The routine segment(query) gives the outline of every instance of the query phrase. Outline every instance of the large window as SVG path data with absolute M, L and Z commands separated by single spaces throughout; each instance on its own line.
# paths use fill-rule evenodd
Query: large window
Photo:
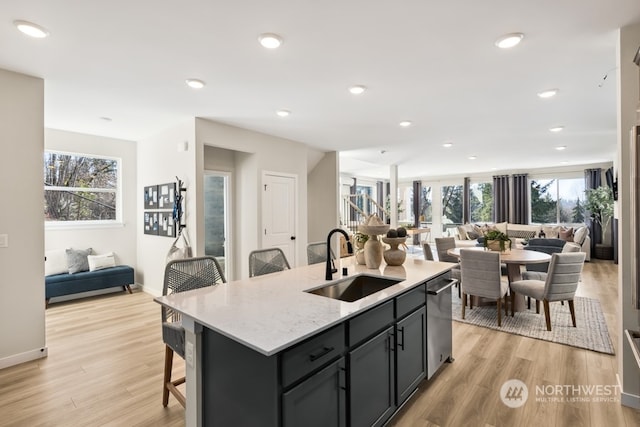
M 424 184 L 421 188 L 421 192 L 422 192 L 419 205 L 420 213 L 420 222 L 425 222 L 431 224 L 433 221 L 433 211 L 432 190 L 430 186 L 424 186 Z
M 463 185 L 452 185 L 450 186 L 441 186 L 442 202 L 442 223 L 444 235 L 450 235 L 454 231 L 456 225 L 462 224 L 463 218 Z
M 530 184 L 531 192 L 531 223 L 579 223 L 584 222 L 584 197 L 585 186 L 583 178 L 555 178 L 551 179 L 545 179 L 531 180 Z
M 493 184 L 490 182 L 483 182 L 481 183 L 474 183 L 470 185 L 470 221 L 474 223 L 477 222 L 493 222 Z
M 57 222 L 115 222 L 118 218 L 118 194 L 120 163 L 119 159 L 97 157 L 75 154 L 60 153 L 47 151 L 44 155 L 44 207 L 45 221 L 50 223 Z

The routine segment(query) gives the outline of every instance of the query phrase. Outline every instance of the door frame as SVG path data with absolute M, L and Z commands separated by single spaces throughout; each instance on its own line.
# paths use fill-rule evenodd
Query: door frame
M 265 248 L 264 230 L 266 226 L 265 219 L 266 202 L 263 189 L 266 184 L 266 176 L 277 176 L 281 177 L 292 178 L 294 182 L 294 219 L 294 231 L 296 238 L 294 244 L 293 259 L 288 260 L 291 266 L 293 267 L 297 266 L 298 251 L 300 247 L 300 243 L 298 239 L 299 234 L 299 210 L 298 206 L 299 202 L 298 187 L 298 175 L 296 174 L 286 173 L 273 171 L 263 170 L 261 177 L 260 194 L 261 200 L 260 223 L 261 225 L 259 233 L 260 237 L 260 247 Z
M 233 233 L 233 182 L 233 173 L 229 171 L 217 170 L 204 170 L 203 180 L 208 176 L 223 176 L 227 181 L 227 190 L 224 195 L 225 211 L 225 230 L 226 234 L 225 239 L 225 277 L 227 281 L 234 280 L 234 268 L 235 264 L 234 260 Z

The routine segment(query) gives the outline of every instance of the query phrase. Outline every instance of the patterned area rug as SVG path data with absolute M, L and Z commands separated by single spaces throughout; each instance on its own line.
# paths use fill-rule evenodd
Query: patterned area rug
M 572 326 L 568 304 L 562 305 L 558 302 L 550 303 L 551 313 L 551 323 L 552 331 L 547 331 L 545 321 L 543 307 L 540 303 L 540 314 L 535 314 L 535 302 L 532 300 L 531 309 L 515 313 L 514 317 L 509 316 L 505 317 L 503 310 L 502 327 L 497 326 L 497 311 L 495 305 L 475 307 L 471 310 L 467 308 L 464 321 L 461 317 L 461 302 L 454 291 L 453 302 L 453 320 L 474 325 L 534 338 L 568 345 L 608 354 L 614 354 L 614 351 L 599 300 L 577 297 L 574 300 L 577 328 Z

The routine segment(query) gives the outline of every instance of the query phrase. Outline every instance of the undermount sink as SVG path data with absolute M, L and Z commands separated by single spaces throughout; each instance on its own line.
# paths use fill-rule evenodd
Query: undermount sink
M 338 280 L 319 288 L 305 291 L 306 292 L 330 298 L 348 302 L 353 302 L 372 294 L 387 288 L 402 281 L 402 279 L 398 279 L 375 276 L 364 274 L 353 276 Z

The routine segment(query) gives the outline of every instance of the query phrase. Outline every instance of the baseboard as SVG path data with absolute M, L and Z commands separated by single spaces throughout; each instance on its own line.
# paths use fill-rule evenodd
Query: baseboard
M 140 287 L 142 290 L 144 292 L 154 297 L 158 297 L 162 296 L 162 291 L 141 285 Z
M 27 362 L 41 358 L 47 357 L 48 353 L 48 349 L 45 345 L 45 347 L 28 351 L 26 352 L 10 356 L 0 359 L 0 369 L 3 369 L 12 366 Z

